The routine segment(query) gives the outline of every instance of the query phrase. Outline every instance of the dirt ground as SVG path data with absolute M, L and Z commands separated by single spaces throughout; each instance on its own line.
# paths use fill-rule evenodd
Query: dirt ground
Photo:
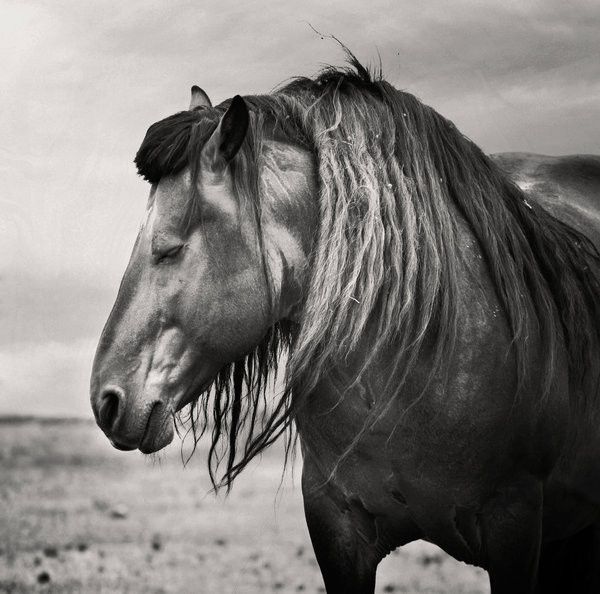
M 253 594 L 268 592 L 324 592 L 304 521 L 297 468 L 281 485 L 282 454 L 275 446 L 239 478 L 230 497 L 210 494 L 204 453 L 199 450 L 185 468 L 182 463 L 179 444 L 174 444 L 161 457 L 145 457 L 137 452 L 125 453 L 114 451 L 92 422 L 29 421 L 25 422 L 0 422 L 0 592 L 212 593 Z M 416 542 L 393 553 L 380 564 L 376 592 L 430 593 L 489 593 L 486 573 L 457 562 L 426 542 Z

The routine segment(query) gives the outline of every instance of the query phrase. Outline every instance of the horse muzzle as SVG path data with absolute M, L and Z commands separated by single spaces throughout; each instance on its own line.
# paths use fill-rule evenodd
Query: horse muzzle
M 152 453 L 161 449 L 170 443 L 174 436 L 174 430 L 171 409 L 166 403 L 158 399 L 148 401 L 130 398 L 121 387 L 114 385 L 108 385 L 91 395 L 91 403 L 97 423 L 115 448 L 124 451 L 138 449 L 143 453 Z

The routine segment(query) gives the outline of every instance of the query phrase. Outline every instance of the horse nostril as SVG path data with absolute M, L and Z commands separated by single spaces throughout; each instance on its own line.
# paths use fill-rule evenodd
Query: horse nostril
M 119 409 L 121 400 L 123 396 L 122 392 L 118 389 L 114 388 L 110 388 L 104 390 L 101 396 L 99 415 L 100 424 L 104 429 L 108 430 L 112 429 L 116 422 L 119 415 Z

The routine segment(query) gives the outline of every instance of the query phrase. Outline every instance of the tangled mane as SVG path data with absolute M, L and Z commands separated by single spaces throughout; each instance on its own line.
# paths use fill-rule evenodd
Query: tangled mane
M 188 411 L 188 420 L 196 442 L 208 429 L 211 433 L 209 468 L 213 484 L 229 486 L 249 461 L 289 429 L 286 452 L 290 449 L 294 414 L 329 368 L 352 352 L 367 334 L 372 337 L 371 353 L 356 376 L 363 374 L 385 347 L 394 344 L 394 391 L 398 394 L 427 343 L 431 355 L 430 380 L 443 370 L 444 356 L 456 341 L 460 252 L 457 242 L 457 211 L 462 216 L 477 239 L 510 328 L 517 365 L 517 398 L 523 386 L 531 357 L 528 334 L 534 328 L 544 349 L 545 379 L 537 397 L 543 402 L 554 380 L 558 354 L 566 346 L 572 391 L 581 393 L 594 367 L 592 359 L 600 344 L 600 255 L 589 240 L 539 207 L 528 204 L 522 191 L 476 146 L 443 117 L 410 94 L 396 89 L 378 74 L 371 73 L 351 55 L 349 69 L 327 68 L 313 79 L 299 77 L 270 95 L 244 97 L 251 113 L 248 135 L 230 167 L 237 197 L 251 202 L 261 242 L 261 148 L 264 138 L 282 138 L 310 150 L 315 157 L 319 194 L 320 228 L 312 251 L 311 274 L 299 325 L 275 325 L 252 353 L 221 370 L 210 388 Z M 135 158 L 140 175 L 152 183 L 189 165 L 197 177 L 200 151 L 227 106 L 228 101 L 218 107 L 178 113 L 151 126 Z M 275 397 L 267 392 L 282 351 L 289 348 L 284 387 Z M 377 403 L 356 440 L 386 411 L 386 402 Z M 222 479 L 216 475 L 220 461 L 226 461 Z M 194 198 L 190 198 L 190 218 L 194 220 Z M 266 283 L 270 282 L 268 266 L 263 261 Z

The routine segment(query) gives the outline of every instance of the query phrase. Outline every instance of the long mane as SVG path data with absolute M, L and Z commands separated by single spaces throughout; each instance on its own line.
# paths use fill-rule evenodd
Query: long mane
M 535 327 L 544 350 L 545 381 L 536 397 L 543 403 L 554 380 L 559 352 L 566 347 L 572 392 L 583 394 L 586 382 L 598 382 L 590 374 L 597 364 L 592 359 L 600 344 L 600 254 L 589 240 L 542 209 L 528 204 L 524 195 L 475 144 L 461 134 L 452 123 L 408 93 L 397 90 L 378 73 L 374 75 L 351 55 L 349 69 L 326 69 L 313 79 L 298 78 L 270 95 L 244 97 L 251 111 L 251 125 L 241 150 L 231 164 L 235 192 L 253 203 L 257 229 L 261 234 L 261 146 L 264 138 L 278 136 L 312 151 L 318 171 L 320 223 L 312 254 L 310 282 L 298 326 L 275 326 L 252 353 L 222 370 L 211 387 L 188 412 L 190 428 L 196 440 L 208 429 L 211 433 L 209 467 L 213 483 L 228 486 L 250 461 L 289 428 L 290 446 L 294 414 L 328 368 L 352 352 L 368 331 L 373 336 L 371 354 L 357 374 L 364 373 L 385 347 L 394 344 L 397 394 L 415 365 L 427 338 L 432 353 L 430 379 L 443 369 L 444 354 L 453 347 L 457 334 L 459 249 L 457 243 L 457 212 L 464 218 L 478 242 L 511 331 L 517 364 L 518 398 L 532 355 L 527 331 Z M 135 159 L 140 173 L 152 183 L 189 165 L 196 176 L 200 151 L 228 102 L 215 108 L 176 114 L 150 127 Z M 276 372 L 281 353 L 290 346 L 283 388 L 274 396 L 269 378 Z M 382 402 L 364 424 L 364 431 L 386 410 Z M 220 461 L 226 463 L 222 479 L 216 476 Z M 193 196 L 190 200 L 190 217 L 194 217 Z M 269 282 L 269 271 L 265 261 L 265 280 Z

